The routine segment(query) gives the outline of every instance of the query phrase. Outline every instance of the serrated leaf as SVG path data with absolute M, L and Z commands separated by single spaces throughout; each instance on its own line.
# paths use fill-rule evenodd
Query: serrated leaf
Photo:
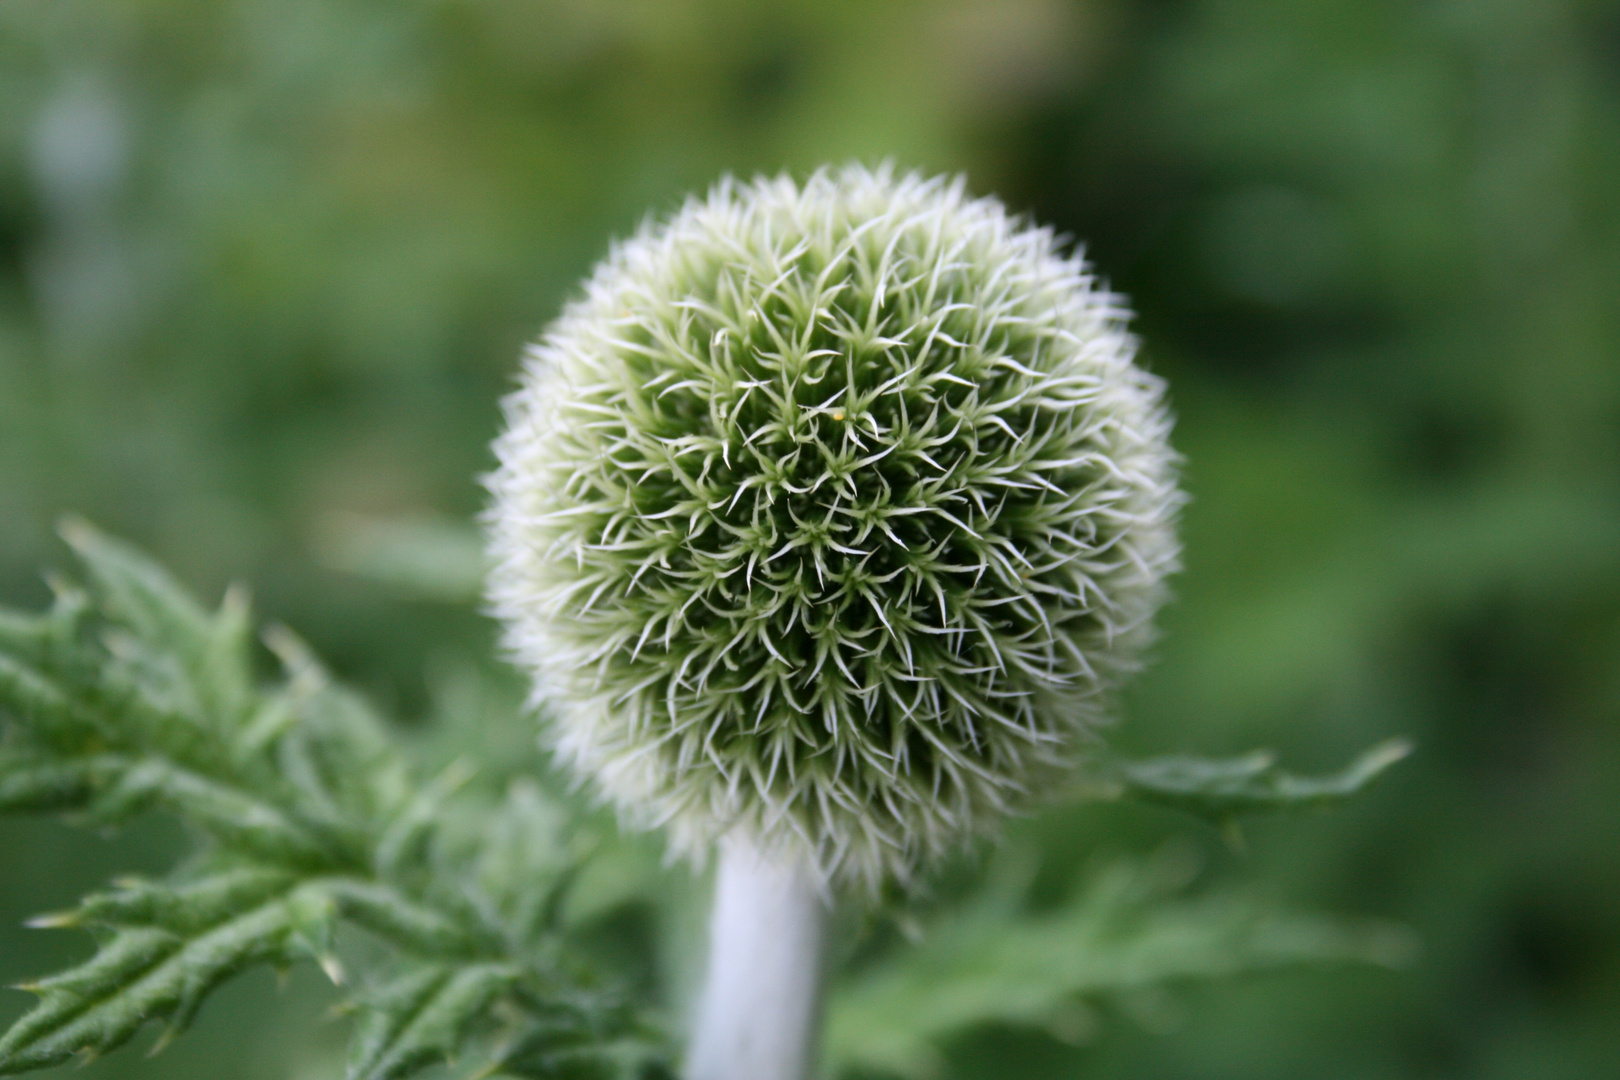
M 80 809 L 88 802 L 96 786 L 98 772 L 94 759 L 61 761 L 34 754 L 19 754 L 0 751 L 0 812 L 17 812 L 32 813 Z
M 54 635 L 50 616 L 33 616 L 5 609 L 0 609 L 0 653 L 18 656 L 30 663 L 39 663 Z
M 431 965 L 411 970 L 380 989 L 367 1003 L 367 1010 L 353 1043 L 346 1080 L 398 1080 L 455 1055 L 461 1048 L 469 1032 L 495 998 L 507 990 L 520 973 L 512 964 L 476 964 L 467 966 Z
M 670 1067 L 669 1040 L 663 1032 L 636 1022 L 628 1008 L 598 1008 L 583 1014 L 569 1013 L 533 1023 L 503 1044 L 487 1068 L 476 1076 L 509 1076 L 549 1080 L 674 1080 L 675 1074 Z
M 261 857 L 303 865 L 320 866 L 333 864 L 335 855 L 320 838 L 292 819 L 286 811 L 245 791 L 154 757 L 132 763 L 92 802 L 92 810 L 107 820 L 121 820 L 153 800 L 162 803 L 232 846 Z
M 43 615 L 32 615 L 7 609 L 0 609 L 0 653 L 9 654 L 30 665 L 50 667 L 75 641 L 91 608 L 90 598 L 82 590 L 58 579 L 49 578 L 54 597 L 51 608 Z
M 330 807 L 333 813 L 348 813 L 374 819 L 392 818 L 413 796 L 417 787 L 383 722 L 360 696 L 334 683 L 307 645 L 287 628 L 274 625 L 264 633 L 265 643 L 281 660 L 289 680 L 278 696 L 293 715 L 292 722 L 284 724 L 285 736 L 273 744 L 278 768 L 310 801 Z
M 1299 777 L 1281 770 L 1270 753 L 1258 752 L 1233 759 L 1209 760 L 1186 757 L 1172 757 L 1120 763 L 1114 769 L 1116 796 L 1167 806 L 1221 822 L 1240 814 L 1311 809 L 1341 803 L 1358 793 L 1413 750 L 1408 740 L 1394 739 L 1371 748 L 1340 773 L 1319 777 Z
M 561 808 L 546 799 L 533 781 L 522 779 L 512 782 L 502 803 L 484 819 L 472 868 L 474 883 L 524 942 L 560 920 L 562 901 L 570 894 L 579 860 L 577 851 L 570 851 L 563 840 L 564 818 Z
M 829 1006 L 826 1057 L 835 1070 L 858 1066 L 913 1077 L 926 1077 L 938 1064 L 937 1042 L 955 1031 L 990 1022 L 1049 1027 L 1071 1014 L 1079 998 L 1144 990 L 1168 982 L 1208 979 L 1315 963 L 1344 962 L 1398 965 L 1411 953 L 1410 935 L 1399 927 L 1263 910 L 1236 896 L 1189 901 L 1164 899 L 1151 879 L 1153 871 L 1122 864 L 1102 873 L 1072 902 L 1053 914 L 1010 920 L 993 907 L 973 910 L 933 930 L 922 944 L 856 976 L 834 994 Z
M 481 1080 L 482 1076 L 521 1077 L 530 1080 L 676 1080 L 677 1075 L 669 1064 L 668 1055 L 646 1044 L 631 1043 L 600 1045 L 588 1034 L 580 1038 L 581 1046 L 561 1046 L 524 1058 L 501 1062 L 498 1071 L 475 1074 L 475 1080 Z
M 154 654 L 177 662 L 186 689 L 195 700 L 198 718 L 232 727 L 244 722 L 254 692 L 248 651 L 250 623 L 245 594 L 238 589 L 228 590 L 219 612 L 211 617 L 159 565 L 129 545 L 105 536 L 83 521 L 69 520 L 62 525 L 61 533 L 88 567 L 109 614 L 125 623 Z
M 166 1020 L 172 1032 L 187 1027 L 209 990 L 253 962 L 285 958 L 291 914 L 283 894 L 275 893 L 257 903 L 238 908 L 221 898 L 213 920 L 204 919 L 201 906 L 190 912 L 196 921 L 187 934 L 157 923 L 119 929 L 89 962 L 32 986 L 42 1000 L 0 1039 L 0 1075 L 50 1066 L 76 1055 L 96 1056 L 129 1040 L 149 1020 Z
M 201 933 L 229 918 L 232 912 L 262 905 L 273 898 L 286 896 L 297 883 L 297 878 L 284 870 L 251 865 L 222 868 L 206 875 L 176 883 L 134 881 L 113 892 L 89 896 L 73 914 L 73 925 L 99 925 L 113 928 L 156 927 L 184 937 Z
M 45 1067 L 75 1055 L 93 1057 L 131 1038 L 147 1020 L 166 1021 L 165 1039 L 186 1027 L 210 990 L 248 964 L 313 958 L 341 982 L 334 937 L 339 919 L 373 932 L 377 949 L 440 973 L 386 1023 L 372 1017 L 362 1063 L 368 1076 L 401 1076 L 453 1051 L 499 998 L 509 1003 L 501 1021 L 518 1029 L 569 1017 L 555 1047 L 577 1057 L 612 1035 L 580 1004 L 587 996 L 559 975 L 560 940 L 538 941 L 535 928 L 578 859 L 556 843 L 556 811 L 534 790 L 510 807 L 524 812 L 517 831 L 492 828 L 482 802 L 467 803 L 457 790 L 469 770 L 456 765 L 422 785 L 381 721 L 358 696 L 332 683 L 308 649 L 284 630 L 265 637 L 287 669 L 283 682 L 262 690 L 251 683 L 246 600 L 232 593 L 217 615 L 208 613 L 144 556 L 83 526 L 68 526 L 67 533 L 91 568 L 94 609 L 89 595 L 56 582 L 57 603 L 46 617 L 0 613 L 0 811 L 73 810 L 84 820 L 109 823 L 160 805 L 193 826 L 204 844 L 183 879 L 158 884 L 137 882 L 91 897 L 74 910 L 37 918 L 36 927 L 93 927 L 103 945 L 89 961 L 32 986 L 41 1000 L 0 1039 L 0 1074 Z M 544 852 L 529 852 L 516 879 L 501 882 L 539 897 L 534 906 L 514 905 L 487 889 L 488 846 L 498 834 L 514 845 L 544 838 Z M 521 979 L 523 994 L 505 993 Z
M 477 952 L 477 943 L 464 925 L 441 911 L 412 899 L 386 883 L 337 878 L 321 882 L 322 890 L 332 898 L 346 919 L 411 952 L 431 957 L 448 956 L 468 956 Z
M 17 718 L 50 741 L 61 742 L 80 740 L 95 729 L 90 719 L 58 681 L 13 657 L 0 652 L 0 709 L 10 710 Z
M 386 875 L 395 871 L 411 856 L 421 857 L 442 816 L 442 806 L 451 796 L 472 778 L 476 770 L 469 761 L 457 759 L 421 788 L 418 792 L 389 823 L 377 842 L 375 864 L 379 872 Z

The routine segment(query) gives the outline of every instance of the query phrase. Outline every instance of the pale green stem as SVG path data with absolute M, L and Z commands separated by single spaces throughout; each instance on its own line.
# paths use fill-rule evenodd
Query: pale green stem
M 821 1016 L 823 935 L 828 909 L 810 866 L 790 857 L 764 852 L 746 840 L 733 838 L 721 846 L 710 928 L 709 964 L 687 1061 L 686 1080 L 807 1080 L 813 1069 Z

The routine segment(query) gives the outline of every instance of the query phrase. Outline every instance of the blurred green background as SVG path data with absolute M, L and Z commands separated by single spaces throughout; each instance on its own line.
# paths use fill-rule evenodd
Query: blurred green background
M 948 1046 L 946 1078 L 1591 1078 L 1620 1075 L 1620 4 L 1568 0 L 898 0 L 7 0 L 0 8 L 0 603 L 35 606 L 48 595 L 37 570 L 67 563 L 53 524 L 74 511 L 151 549 L 208 597 L 236 577 L 375 698 L 408 718 L 430 717 L 479 670 L 496 680 L 491 630 L 467 594 L 474 556 L 465 540 L 516 357 L 610 242 L 718 177 L 860 159 L 950 172 L 1083 242 L 1103 274 L 1134 299 L 1148 363 L 1170 379 L 1187 466 L 1186 566 L 1156 665 L 1133 689 L 1114 742 L 1135 754 L 1275 747 L 1298 768 L 1333 768 L 1379 737 L 1410 734 L 1420 751 L 1371 794 L 1330 816 L 1256 824 L 1244 855 L 1184 823 L 1146 811 L 1061 809 L 1023 826 L 1055 881 L 1097 849 L 1146 850 L 1165 836 L 1190 835 L 1214 864 L 1279 901 L 1407 922 L 1425 942 L 1413 969 L 1280 975 L 1182 992 L 1150 1009 L 1121 1009 L 1078 1047 L 1039 1031 L 985 1028 Z M 85 1077 L 330 1077 L 341 1036 L 319 978 L 300 971 L 286 988 L 248 977 L 206 1008 L 197 1032 L 152 1062 L 132 1053 L 92 1065 Z M 112 840 L 40 822 L 0 822 L 0 982 L 13 982 L 85 954 L 84 940 L 17 929 L 23 916 L 66 904 L 110 873 L 160 866 L 176 839 L 161 823 Z M 25 995 L 5 994 L 0 1021 L 22 1012 Z

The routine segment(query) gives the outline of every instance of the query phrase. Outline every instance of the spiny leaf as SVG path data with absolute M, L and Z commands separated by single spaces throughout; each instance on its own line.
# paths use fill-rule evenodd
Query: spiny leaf
M 261 905 L 272 898 L 287 894 L 298 880 L 286 871 L 253 865 L 227 867 L 204 876 L 171 884 L 134 880 L 113 892 L 89 896 L 71 916 L 70 925 L 99 925 L 113 928 L 156 927 L 181 935 L 199 934 L 229 917 L 231 912 Z
M 411 970 L 380 989 L 367 1003 L 367 1011 L 353 1045 L 346 1080 L 397 1080 L 454 1055 L 462 1046 L 472 1026 L 481 1018 L 490 1002 L 509 988 L 520 972 L 514 965 L 497 963 L 464 966 L 432 965 Z
M 52 607 L 44 614 L 34 615 L 0 608 L 0 653 L 9 654 L 29 665 L 50 667 L 72 648 L 91 609 L 91 600 L 84 591 L 58 578 L 47 577 L 54 594 Z
M 79 809 L 89 800 L 96 785 L 97 771 L 93 758 L 64 762 L 35 754 L 0 752 L 0 812 L 43 812 Z
M 458 758 L 422 788 L 406 807 L 391 821 L 377 843 L 375 859 L 378 871 L 386 875 L 396 870 L 411 856 L 420 855 L 442 816 L 443 803 L 473 777 L 476 770 L 468 761 Z
M 13 657 L 0 652 L 0 709 L 9 710 L 39 734 L 52 741 L 81 739 L 94 728 L 86 714 L 59 682 Z
M 271 745 L 278 769 L 311 805 L 325 806 L 332 814 L 346 814 L 368 819 L 392 818 L 414 795 L 418 786 L 381 720 L 361 697 L 334 682 L 308 646 L 286 627 L 272 626 L 264 634 L 265 643 L 283 664 L 289 680 L 268 699 L 293 713 L 291 722 L 284 723 L 284 734 Z
M 220 725 L 241 724 L 254 693 L 248 651 L 250 620 L 244 592 L 229 589 L 218 614 L 210 617 L 160 566 L 127 544 L 111 539 L 84 522 L 71 519 L 62 524 L 61 533 L 85 563 L 97 585 L 109 613 L 126 623 L 142 642 L 160 655 L 175 660 L 182 668 L 189 688 L 195 693 L 201 715 Z
M 338 906 L 345 918 L 412 952 L 427 956 L 467 956 L 476 952 L 478 943 L 465 927 L 439 910 L 412 900 L 393 887 L 380 883 L 338 878 L 322 882 L 322 887 Z
M 1169 981 L 1215 978 L 1313 963 L 1352 962 L 1396 966 L 1411 954 L 1410 935 L 1396 927 L 1299 914 L 1266 912 L 1233 895 L 1190 901 L 1166 900 L 1152 870 L 1120 864 L 1099 875 L 1073 902 L 1053 914 L 1009 920 L 995 908 L 975 909 L 934 930 L 922 945 L 860 974 L 833 996 L 828 1014 L 827 1056 L 834 1068 L 861 1067 L 924 1077 L 938 1060 L 937 1040 L 955 1031 L 988 1021 L 1045 1027 L 1061 1022 L 1084 996 L 1140 991 Z
M 485 1071 L 474 1074 L 473 1080 L 482 1080 L 486 1077 L 522 1077 L 531 1080 L 675 1080 L 676 1074 L 670 1066 L 667 1054 L 660 1051 L 657 1045 L 663 1039 L 655 1032 L 647 1040 L 624 1039 L 608 1042 L 590 1029 L 573 1028 L 564 1030 L 550 1029 L 537 1032 L 521 1053 L 504 1056 Z
M 262 902 L 237 908 L 221 903 L 225 915 L 186 934 L 158 924 L 120 929 L 91 961 L 32 987 L 42 1000 L 0 1039 L 0 1075 L 54 1065 L 78 1053 L 96 1056 L 127 1041 L 149 1020 L 164 1019 L 175 1033 L 189 1025 L 206 994 L 225 979 L 253 962 L 275 959 L 284 960 L 291 913 L 283 894 L 273 894 Z
M 1343 771 L 1323 777 L 1299 777 L 1279 769 L 1272 754 L 1260 751 L 1236 759 L 1208 760 L 1185 757 L 1171 757 L 1121 763 L 1115 768 L 1108 794 L 1167 806 L 1221 822 L 1239 814 L 1316 808 L 1341 803 L 1358 793 L 1412 751 L 1412 745 L 1402 738 L 1383 742 L 1364 753 Z
M 37 663 L 53 636 L 51 616 L 33 616 L 0 608 L 0 653 L 19 656 L 32 663 Z
M 160 805 L 208 838 L 184 875 L 168 882 L 127 884 L 32 925 L 94 928 L 103 945 L 89 961 L 31 987 L 41 1000 L 0 1039 L 0 1074 L 46 1067 L 74 1055 L 91 1057 L 129 1040 L 147 1020 L 166 1021 L 165 1040 L 187 1027 L 209 990 L 249 964 L 312 958 L 342 982 L 334 941 L 339 919 L 370 930 L 384 947 L 435 974 L 429 983 L 402 983 L 385 1018 L 368 1020 L 356 1058 L 369 1078 L 403 1076 L 456 1050 L 500 997 L 509 1003 L 502 1020 L 523 1031 L 567 1015 L 556 1044 L 582 1054 L 620 1029 L 579 1004 L 580 989 L 559 976 L 560 940 L 540 940 L 541 927 L 577 862 L 577 850 L 560 841 L 556 811 L 534 790 L 493 817 L 472 808 L 458 789 L 471 769 L 452 765 L 434 783 L 421 784 L 380 721 L 359 697 L 332 683 L 308 649 L 284 630 L 265 636 L 287 670 L 282 682 L 261 690 L 249 678 L 247 604 L 235 593 L 211 616 L 144 556 L 79 524 L 65 530 L 91 568 L 92 594 L 56 582 L 57 603 L 45 617 L 0 613 L 0 811 L 78 810 L 82 821 L 115 822 Z M 544 842 L 502 880 L 486 873 L 500 837 L 514 843 Z M 538 899 L 514 904 L 505 887 Z
M 160 801 L 226 842 L 247 852 L 278 861 L 317 866 L 332 864 L 336 858 L 326 844 L 281 808 L 242 790 L 156 758 L 133 762 L 94 804 L 92 809 L 109 820 L 122 819 L 151 801 Z
M 561 809 L 545 798 L 533 781 L 521 778 L 511 784 L 501 805 L 484 818 L 477 840 L 473 869 L 474 881 L 523 941 L 528 941 L 561 918 L 561 899 L 570 894 L 578 864 L 579 851 L 569 849 L 562 839 L 564 821 Z
M 595 1001 L 582 1008 L 555 1010 L 530 1022 L 501 1044 L 488 1067 L 474 1077 L 511 1076 L 547 1080 L 675 1080 L 670 1064 L 668 1033 L 642 1020 L 625 1004 Z

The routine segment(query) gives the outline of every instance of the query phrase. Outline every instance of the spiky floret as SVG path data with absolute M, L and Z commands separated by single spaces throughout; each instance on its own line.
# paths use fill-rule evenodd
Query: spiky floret
M 1173 524 L 1180 498 L 1160 380 L 1135 366 L 1126 310 L 1047 230 L 1028 227 L 993 199 L 969 199 L 961 183 L 852 167 L 811 176 L 722 183 L 616 248 L 529 354 L 491 477 L 492 599 L 513 654 L 534 674 L 559 754 L 638 820 L 668 824 L 678 847 L 694 848 L 732 829 L 804 851 L 824 875 L 878 882 L 950 849 L 1028 798 L 1079 752 L 1120 676 L 1136 664 L 1178 553 Z

